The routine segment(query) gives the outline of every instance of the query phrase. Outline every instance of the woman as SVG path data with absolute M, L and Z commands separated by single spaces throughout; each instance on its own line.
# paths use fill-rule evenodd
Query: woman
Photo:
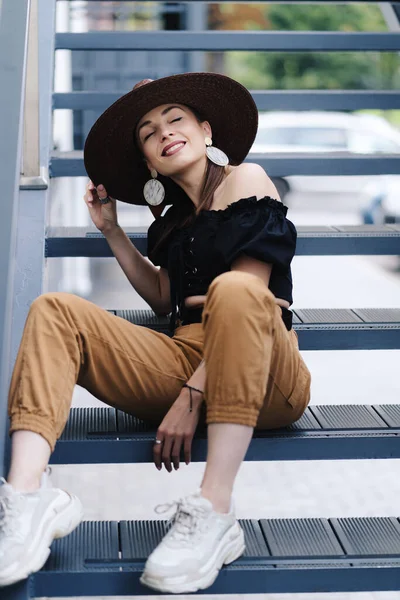
M 83 517 L 79 499 L 49 486 L 46 470 L 50 455 L 67 421 L 74 385 L 78 383 L 107 404 L 158 424 L 153 459 L 157 468 L 178 469 L 181 452 L 189 465 L 192 439 L 203 414 L 208 426 L 208 451 L 206 468 L 200 488 L 178 502 L 171 529 L 148 559 L 141 581 L 153 589 L 174 593 L 190 592 L 210 587 L 222 566 L 242 556 L 244 545 L 243 531 L 235 517 L 232 499 L 233 484 L 255 429 L 289 426 L 301 416 L 310 400 L 310 374 L 300 355 L 296 335 L 291 325 L 292 283 L 290 266 L 295 250 L 296 232 L 271 180 L 259 165 L 243 162 L 257 134 L 258 113 L 250 93 L 236 81 L 218 74 L 191 73 L 142 82 L 108 109 L 94 125 L 85 144 L 85 165 L 91 180 L 84 195 L 93 221 L 105 237 L 131 284 L 158 314 L 171 314 L 171 337 L 130 323 L 73 294 L 46 293 L 34 301 L 30 310 L 12 378 L 9 405 L 12 440 L 12 460 L 7 482 L 0 487 L 0 500 L 3 510 L 0 547 L 0 585 L 10 584 L 41 568 L 47 558 L 51 541 L 72 531 Z M 148 204 L 156 218 L 148 230 L 149 262 L 135 248 L 118 225 L 115 198 L 135 204 Z M 173 205 L 161 216 L 166 204 Z

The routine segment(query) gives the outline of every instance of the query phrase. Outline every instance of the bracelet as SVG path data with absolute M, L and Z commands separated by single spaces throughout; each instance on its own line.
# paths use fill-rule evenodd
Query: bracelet
M 203 394 L 203 391 L 196 388 L 185 383 L 183 386 L 184 387 L 188 388 L 190 393 L 190 407 L 189 412 L 192 412 L 193 403 L 192 400 L 192 390 L 196 391 L 202 394 Z

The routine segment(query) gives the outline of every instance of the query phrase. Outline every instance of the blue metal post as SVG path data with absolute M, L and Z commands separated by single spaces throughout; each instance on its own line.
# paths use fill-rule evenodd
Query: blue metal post
M 38 79 L 39 99 L 39 171 L 36 177 L 22 178 L 20 182 L 18 217 L 18 226 L 15 259 L 14 293 L 12 315 L 13 326 L 11 333 L 11 342 L 9 366 L 9 378 L 15 361 L 28 311 L 33 300 L 42 293 L 43 287 L 45 263 L 45 234 L 48 191 L 47 174 L 50 146 L 52 137 L 51 124 L 52 90 L 54 51 L 55 0 L 38 0 L 37 10 L 38 14 L 38 61 L 40 66 Z
M 6 418 L 6 410 L 9 379 L 9 370 L 11 327 L 11 313 L 14 287 L 15 257 L 18 208 L 18 188 L 20 173 L 20 161 L 22 142 L 22 121 L 21 116 L 23 110 L 28 21 L 30 0 L 2 0 L 0 15 L 0 144 L 0 205 L 1 209 L 0 236 L 0 346 L 1 351 L 0 362 L 0 474 L 4 475 L 5 468 Z

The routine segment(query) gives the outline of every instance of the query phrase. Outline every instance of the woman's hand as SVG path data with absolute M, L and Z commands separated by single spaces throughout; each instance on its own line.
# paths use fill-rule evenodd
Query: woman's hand
M 154 445 L 154 461 L 158 470 L 161 470 L 163 462 L 168 472 L 172 471 L 171 461 L 176 471 L 179 467 L 180 455 L 183 443 L 185 463 L 188 465 L 191 460 L 191 451 L 192 441 L 199 421 L 203 399 L 202 394 L 192 390 L 193 404 L 193 409 L 190 413 L 190 400 L 189 389 L 183 388 L 180 394 L 164 418 L 157 432 L 156 439 L 163 443 Z
M 118 226 L 116 203 L 115 198 L 110 198 L 110 201 L 106 204 L 102 204 L 99 200 L 107 197 L 107 192 L 103 185 L 99 184 L 96 188 L 90 180 L 86 187 L 86 192 L 84 196 L 84 199 L 88 207 L 91 218 L 95 226 L 103 233 Z

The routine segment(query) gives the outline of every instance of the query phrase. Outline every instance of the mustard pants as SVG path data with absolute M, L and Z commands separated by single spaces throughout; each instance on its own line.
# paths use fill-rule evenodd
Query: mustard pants
M 10 434 L 17 430 L 29 430 L 44 436 L 53 451 L 68 419 L 75 383 L 82 386 L 104 403 L 146 420 L 159 424 L 180 393 L 183 384 L 189 379 L 204 356 L 206 365 L 205 416 L 207 423 L 234 423 L 265 429 L 279 428 L 296 422 L 309 404 L 311 376 L 299 352 L 296 332 L 286 330 L 273 295 L 259 277 L 250 274 L 232 271 L 216 277 L 209 289 L 203 313 L 203 322 L 178 327 L 172 337 L 129 322 L 110 313 L 85 299 L 66 293 L 45 293 L 32 303 L 25 326 L 11 381 L 9 397 Z

